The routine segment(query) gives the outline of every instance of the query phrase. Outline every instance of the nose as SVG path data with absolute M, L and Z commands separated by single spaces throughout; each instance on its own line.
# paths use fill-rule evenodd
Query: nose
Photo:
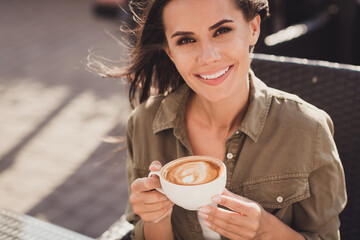
M 216 46 L 210 42 L 203 42 L 201 45 L 200 53 L 198 59 L 199 64 L 204 65 L 212 63 L 217 61 L 221 59 L 221 56 Z

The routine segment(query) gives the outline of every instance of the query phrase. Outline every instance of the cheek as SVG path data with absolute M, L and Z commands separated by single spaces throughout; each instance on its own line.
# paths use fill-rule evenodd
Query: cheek
M 245 59 L 243 58 L 249 58 L 249 43 L 246 41 L 242 40 L 238 39 L 240 40 L 235 40 L 228 44 L 227 47 L 227 52 L 229 56 L 233 59 L 237 59 L 240 63 L 241 62 Z
M 189 55 L 181 54 L 174 54 L 172 60 L 176 67 L 178 71 L 182 76 L 183 78 L 190 72 L 192 64 L 192 59 Z

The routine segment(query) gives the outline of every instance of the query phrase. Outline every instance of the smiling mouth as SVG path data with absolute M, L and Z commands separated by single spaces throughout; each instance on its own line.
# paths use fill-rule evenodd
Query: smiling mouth
M 198 74 L 198 76 L 206 80 L 211 80 L 216 79 L 220 77 L 226 73 L 230 68 L 232 66 L 229 66 L 224 69 L 220 71 L 213 74 L 208 75 L 202 74 Z

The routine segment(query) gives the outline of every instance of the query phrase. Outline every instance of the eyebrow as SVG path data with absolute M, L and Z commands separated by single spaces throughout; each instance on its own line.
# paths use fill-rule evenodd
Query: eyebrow
M 224 19 L 220 21 L 209 27 L 209 30 L 213 30 L 220 26 L 224 24 L 224 23 L 233 22 L 233 20 L 228 19 Z
M 213 25 L 209 27 L 209 30 L 213 30 L 222 25 L 225 23 L 231 22 L 235 22 L 232 20 L 228 19 L 225 19 L 221 20 Z M 195 34 L 193 32 L 185 31 L 178 31 L 171 35 L 171 38 L 173 38 L 177 36 L 187 36 Z

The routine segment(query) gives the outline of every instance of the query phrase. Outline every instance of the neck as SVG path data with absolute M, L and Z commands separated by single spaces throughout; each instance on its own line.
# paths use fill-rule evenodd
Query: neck
M 249 100 L 249 88 L 245 89 L 234 97 L 223 100 L 219 102 L 211 102 L 193 93 L 190 96 L 187 107 L 188 113 L 191 112 L 197 121 L 207 128 L 220 131 L 224 133 L 230 134 L 239 127 L 246 113 Z

